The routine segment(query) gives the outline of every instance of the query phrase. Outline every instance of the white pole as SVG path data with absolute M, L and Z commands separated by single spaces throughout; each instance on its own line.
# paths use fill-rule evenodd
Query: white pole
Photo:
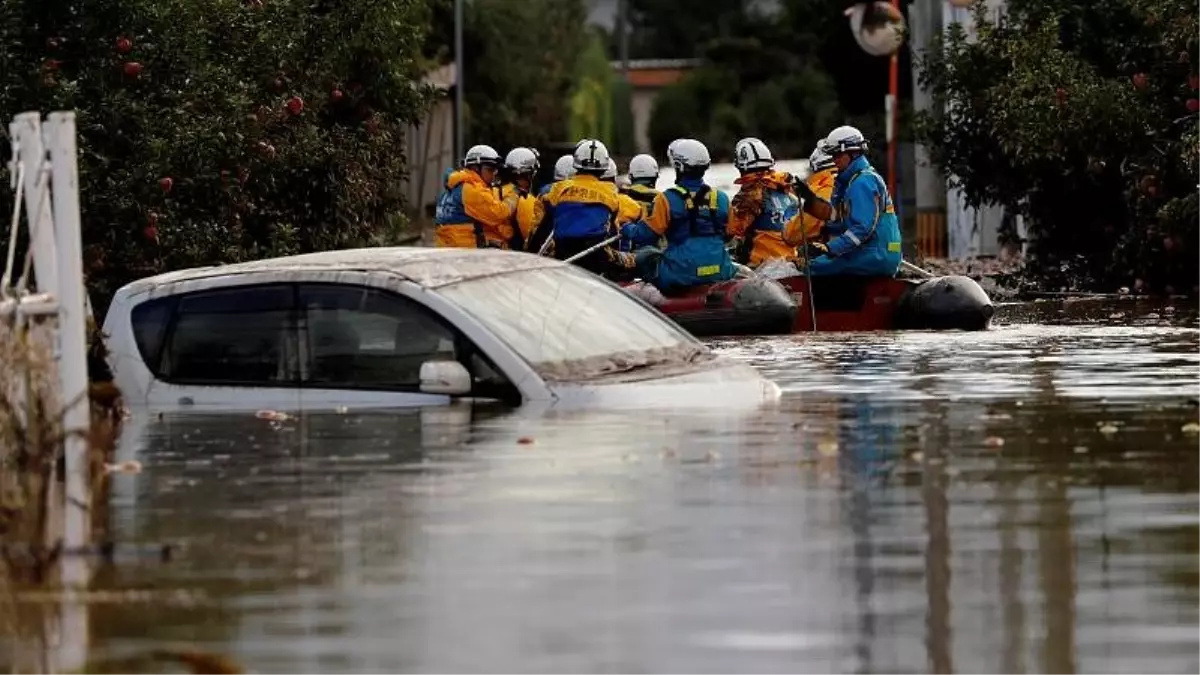
M 30 230 L 36 287 L 39 291 L 57 297 L 58 289 L 56 267 L 56 249 L 53 230 L 53 222 L 49 196 L 49 181 L 42 178 L 45 165 L 45 153 L 41 128 L 41 116 L 39 112 L 26 112 L 17 115 L 10 125 L 11 136 L 19 142 L 19 159 L 25 165 L 24 183 L 25 206 Z M 18 262 L 13 276 L 18 276 L 23 265 Z
M 64 546 L 69 549 L 83 547 L 87 544 L 88 516 L 87 443 L 86 433 L 90 425 L 87 388 L 85 290 L 83 284 L 75 120 L 74 112 L 50 113 L 45 127 L 51 159 L 54 232 L 58 254 L 60 323 L 60 372 L 64 410 L 65 451 L 67 508 Z
M 455 85 L 455 103 L 454 107 L 455 123 L 454 127 L 455 139 L 455 163 L 461 160 L 466 151 L 465 142 L 464 114 L 465 100 L 464 96 L 465 78 L 465 63 L 463 41 L 464 4 L 465 0 L 455 0 L 454 7 L 455 14 L 454 23 Z
M 83 551 L 90 540 L 91 519 L 90 514 L 91 498 L 88 471 L 88 432 L 90 425 L 90 406 L 87 387 L 85 289 L 83 280 L 75 112 L 53 112 L 48 117 L 45 129 L 51 164 L 51 180 L 54 216 L 54 238 L 57 244 L 59 279 L 59 365 L 62 388 L 65 467 L 65 509 L 63 547 L 69 551 Z M 76 589 L 85 588 L 89 580 L 89 567 L 86 556 L 77 554 L 64 556 L 62 563 L 62 582 L 68 596 L 63 603 L 58 665 L 65 670 L 84 668 L 87 651 L 88 621 L 86 609 L 72 599 Z

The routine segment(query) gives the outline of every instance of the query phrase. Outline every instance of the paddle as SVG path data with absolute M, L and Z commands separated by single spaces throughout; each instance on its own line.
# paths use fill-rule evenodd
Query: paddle
M 563 260 L 563 262 L 571 263 L 607 246 L 619 239 L 621 235 L 618 234 L 610 237 L 582 251 Z

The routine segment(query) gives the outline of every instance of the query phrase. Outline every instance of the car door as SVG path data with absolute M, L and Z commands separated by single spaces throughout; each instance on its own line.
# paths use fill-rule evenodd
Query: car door
M 146 311 L 134 313 L 134 329 L 145 363 L 156 379 L 148 387 L 148 404 L 157 407 L 193 407 L 199 409 L 296 409 L 299 404 L 299 352 L 294 287 L 289 283 L 238 286 L 194 292 L 155 300 L 170 317 L 166 323 L 154 318 L 158 307 L 147 303 Z M 140 325 L 140 316 L 149 317 Z
M 478 389 L 476 395 L 511 389 L 500 376 L 474 349 L 464 336 L 440 316 L 416 301 L 384 289 L 346 284 L 307 283 L 300 285 L 298 293 L 302 358 L 300 404 L 307 409 L 335 407 L 416 407 L 448 404 L 451 396 L 423 393 L 420 389 L 421 364 L 430 360 L 454 360 L 462 362 L 471 374 Z

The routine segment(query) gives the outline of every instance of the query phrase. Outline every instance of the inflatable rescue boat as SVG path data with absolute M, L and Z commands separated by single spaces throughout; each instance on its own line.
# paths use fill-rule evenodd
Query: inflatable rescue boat
M 638 281 L 625 285 L 626 290 L 642 298 L 695 336 L 763 335 L 813 331 L 813 313 L 809 305 L 810 297 L 815 299 L 816 331 L 949 330 L 977 331 L 989 328 L 995 309 L 986 292 L 971 278 L 957 275 L 916 280 L 887 277 L 839 276 L 813 277 L 810 296 L 808 280 L 802 275 L 773 276 L 771 270 L 761 268 L 754 276 L 689 289 L 677 295 L 665 296 L 652 285 Z

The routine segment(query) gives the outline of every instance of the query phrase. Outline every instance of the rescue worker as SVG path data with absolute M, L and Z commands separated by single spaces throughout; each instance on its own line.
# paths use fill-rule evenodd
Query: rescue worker
M 574 175 L 573 160 L 573 155 L 567 154 L 562 156 L 555 162 L 553 177 L 553 182 L 548 183 L 541 188 L 538 195 L 540 197 L 548 193 L 555 183 L 568 179 Z
M 628 172 L 630 181 L 629 185 L 620 189 L 623 193 L 639 203 L 643 211 L 643 218 L 649 216 L 658 193 L 656 186 L 659 173 L 659 167 L 657 161 L 649 154 L 638 154 L 630 160 Z
M 838 172 L 830 201 L 825 203 L 806 183 L 796 182 L 796 188 L 812 206 L 806 205 L 805 210 L 811 214 L 828 219 L 826 230 L 830 236 L 829 243 L 809 242 L 810 272 L 813 276 L 828 275 L 896 276 L 902 258 L 900 230 L 893 203 L 883 179 L 872 167 L 864 154 L 868 145 L 862 133 L 854 127 L 842 126 L 831 131 L 822 145 L 822 151 L 831 156 Z
M 703 178 L 711 162 L 708 150 L 701 142 L 685 138 L 672 146 L 673 163 L 678 183 L 655 197 L 652 213 L 647 220 L 628 224 L 622 228 L 622 236 L 637 246 L 646 246 L 635 256 L 640 278 L 653 284 L 665 293 L 693 286 L 732 279 L 735 273 L 734 264 L 725 247 L 726 231 L 730 208 L 728 195 L 705 184 Z M 652 247 L 661 236 L 668 242 L 662 251 Z
M 825 139 L 820 139 L 809 158 L 810 173 L 805 182 L 810 190 L 819 198 L 826 201 L 831 201 L 837 170 L 832 157 L 825 153 L 822 146 Z M 807 213 L 800 213 L 800 219 L 790 224 L 785 234 L 785 239 L 794 246 L 801 246 L 808 242 L 824 243 L 824 229 L 825 221 Z M 797 230 L 802 227 L 803 233 Z
M 618 195 L 619 207 L 616 223 L 618 227 L 630 222 L 641 219 L 643 215 L 643 209 L 639 202 L 624 193 L 616 184 L 618 169 L 616 162 L 610 157 L 608 167 L 601 177 L 602 181 L 612 184 Z
M 435 213 L 435 246 L 440 247 L 479 248 L 507 248 L 513 235 L 512 218 L 516 208 L 516 193 L 512 194 L 501 200 L 491 188 L 496 179 L 501 160 L 499 154 L 489 145 L 475 145 L 466 152 L 461 169 L 452 172 L 446 177 L 444 190 L 439 197 Z
M 615 185 L 602 181 L 601 177 L 609 170 L 609 156 L 606 146 L 597 139 L 583 139 L 576 146 L 573 156 L 574 176 L 554 184 L 553 188 L 540 200 L 544 213 L 544 219 L 551 222 L 554 254 L 561 261 L 597 245 L 613 235 L 621 206 Z M 616 252 L 607 245 L 574 262 L 600 276 L 612 271 Z
M 506 182 L 497 189 L 502 201 L 515 193 L 517 197 L 516 207 L 513 217 L 514 232 L 510 244 L 510 248 L 523 251 L 531 233 L 534 222 L 537 198 L 530 194 L 536 174 L 540 167 L 538 154 L 535 150 L 525 147 L 516 147 L 506 155 L 502 174 Z
M 793 193 L 791 175 L 773 170 L 775 162 L 767 146 L 758 138 L 744 138 L 736 144 L 734 154 L 734 163 L 741 175 L 735 182 L 742 187 L 733 200 L 728 233 L 739 243 L 735 250 L 738 262 L 755 267 L 770 259 L 794 259 L 797 254 L 795 246 L 785 241 L 785 229 L 800 213 L 800 201 Z

